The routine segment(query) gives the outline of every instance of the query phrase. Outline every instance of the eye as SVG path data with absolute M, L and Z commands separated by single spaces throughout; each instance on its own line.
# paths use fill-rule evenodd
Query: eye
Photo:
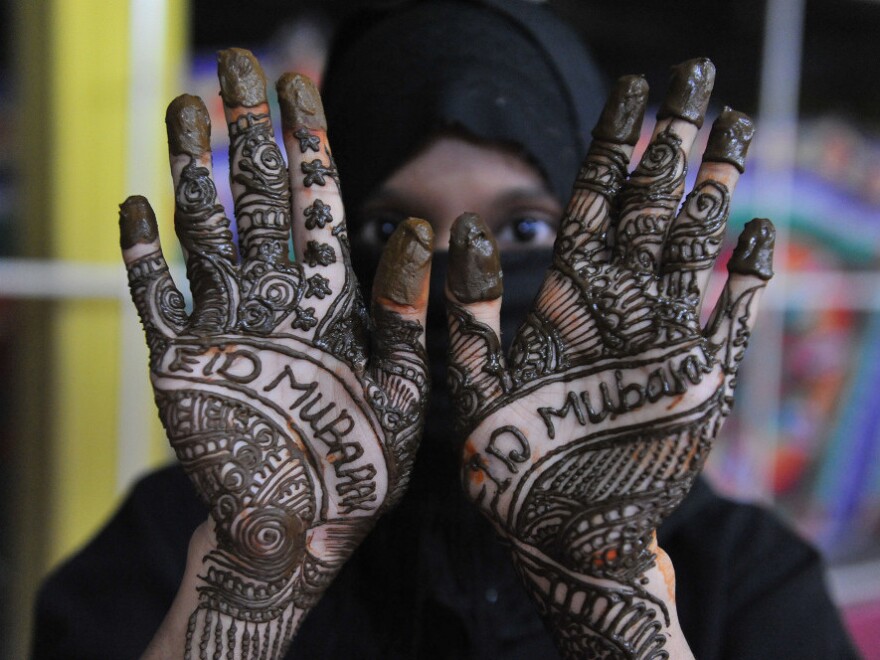
M 551 245 L 556 235 L 556 223 L 540 214 L 523 214 L 510 220 L 496 231 L 496 238 L 499 243 L 526 245 Z

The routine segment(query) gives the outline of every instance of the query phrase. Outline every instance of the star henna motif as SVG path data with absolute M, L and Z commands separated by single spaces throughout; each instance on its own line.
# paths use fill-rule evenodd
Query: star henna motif
M 306 128 L 299 128 L 293 135 L 298 139 L 301 153 L 305 153 L 309 150 L 316 152 L 319 152 L 320 141 L 319 137 L 310 133 Z
M 336 257 L 335 252 L 332 246 L 314 241 L 308 241 L 303 257 L 306 262 L 310 267 L 323 266 L 327 266 L 336 262 Z
M 329 280 L 319 274 L 316 274 L 306 280 L 306 287 L 305 297 L 316 297 L 321 300 L 332 293 L 329 287 Z
M 296 315 L 292 323 L 292 327 L 296 329 L 308 330 L 317 325 L 317 320 L 314 313 L 316 309 L 312 308 L 308 308 L 304 309 L 297 306 L 296 311 Z
M 306 175 L 303 180 L 303 185 L 309 187 L 316 185 L 324 186 L 327 183 L 325 177 L 328 176 L 335 180 L 337 176 L 336 170 L 332 167 L 328 167 L 319 159 L 315 159 L 310 162 L 301 162 L 301 171 Z
M 332 223 L 333 219 L 331 213 L 330 206 L 324 203 L 321 199 L 316 199 L 314 203 L 304 209 L 305 223 L 305 227 L 310 230 L 317 228 L 323 229 L 328 223 Z

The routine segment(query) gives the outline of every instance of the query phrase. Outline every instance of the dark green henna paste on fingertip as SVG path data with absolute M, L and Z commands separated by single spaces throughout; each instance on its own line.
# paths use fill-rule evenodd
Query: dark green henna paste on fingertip
M 598 140 L 634 146 L 638 141 L 647 102 L 648 92 L 648 83 L 642 76 L 634 75 L 628 75 L 618 79 L 612 89 L 598 122 L 592 132 L 592 136 Z
M 433 232 L 429 223 L 421 219 L 409 218 L 400 224 L 390 238 L 384 250 L 374 281 L 374 298 L 379 299 L 384 298 L 401 305 L 414 305 L 423 301 L 427 294 L 426 285 L 428 272 L 430 268 L 433 245 Z
M 714 85 L 715 75 L 715 65 L 707 58 L 696 58 L 684 62 L 672 68 L 672 75 L 666 97 L 657 114 L 657 119 L 673 118 L 681 119 L 689 122 L 700 128 L 703 123 L 710 96 Z
M 736 247 L 728 264 L 728 272 L 733 273 L 753 276 L 766 281 L 772 278 L 773 274 L 772 264 L 775 241 L 775 228 L 769 219 L 761 218 L 756 218 L 747 223 L 740 236 Z
M 496 242 L 489 229 L 477 214 L 465 213 L 456 219 L 451 231 L 447 288 L 462 303 L 472 303 L 497 299 L 503 294 L 503 277 L 500 265 L 500 255 Z
M 166 122 L 169 150 L 172 155 L 186 154 L 196 158 L 210 151 L 210 133 L 211 129 L 210 118 L 207 108 L 200 97 L 184 94 L 174 99 L 169 105 L 166 112 Z
M 266 102 L 266 79 L 262 68 L 258 61 L 249 50 L 237 48 L 218 51 L 218 73 L 221 89 L 221 95 L 226 105 L 230 107 L 254 107 Z
M 725 162 L 734 166 L 742 173 L 744 169 L 745 159 L 755 131 L 754 124 L 746 114 L 734 110 L 726 106 L 715 122 L 714 121 L 702 162 Z
M 128 249 L 138 244 L 147 244 L 155 242 L 158 238 L 158 231 L 155 215 L 147 199 L 143 196 L 135 195 L 127 198 L 120 206 L 119 218 L 120 236 L 120 245 L 123 250 Z

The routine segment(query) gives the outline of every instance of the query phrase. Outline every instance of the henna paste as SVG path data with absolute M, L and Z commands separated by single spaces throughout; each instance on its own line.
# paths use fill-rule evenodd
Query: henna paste
M 210 116 L 201 98 L 185 94 L 174 99 L 169 105 L 166 112 L 166 125 L 170 155 L 186 154 L 196 158 L 210 151 Z
M 465 213 L 457 218 L 451 229 L 449 263 L 447 285 L 450 291 L 462 303 L 472 303 L 497 299 L 503 294 L 503 276 L 500 265 L 500 257 L 496 242 L 489 229 L 477 214 Z
M 276 85 L 284 130 L 295 131 L 299 129 L 305 129 L 304 136 L 308 136 L 308 130 L 323 131 L 327 130 L 326 120 L 320 96 L 313 82 L 305 76 L 295 73 L 286 73 L 278 81 Z
M 380 514 L 399 500 L 408 481 L 423 422 L 428 385 L 422 326 L 378 305 L 370 362 L 369 321 L 352 271 L 344 222 L 334 224 L 329 205 L 315 199 L 305 216 L 312 229 L 327 229 L 327 242 L 309 241 L 303 265 L 286 260 L 290 197 L 287 172 L 264 110 L 236 112 L 229 128 L 233 189 L 244 261 L 240 262 L 204 156 L 209 152 L 209 118 L 198 98 L 183 95 L 170 104 L 167 115 L 170 151 L 180 169 L 175 189 L 175 227 L 184 250 L 194 298 L 194 311 L 188 318 L 159 248 L 127 264 L 132 297 L 141 318 L 150 352 L 150 368 L 160 417 L 175 453 L 210 511 L 216 528 L 217 548 L 201 559 L 197 606 L 190 616 L 185 639 L 185 658 L 281 657 L 305 613 L 313 606 Z M 219 54 L 221 85 L 226 106 L 252 108 L 266 101 L 260 64 L 246 51 L 233 50 Z M 158 240 L 155 218 L 145 198 L 132 196 L 120 206 L 120 242 L 123 249 Z M 410 247 L 400 246 L 395 264 L 414 279 L 430 258 L 431 235 L 426 223 L 411 222 Z M 338 261 L 345 265 L 343 276 L 329 277 L 315 270 Z M 321 140 L 310 134 L 300 136 L 304 151 L 320 148 Z M 314 170 L 315 179 L 336 174 L 331 164 Z M 324 306 L 307 307 L 306 300 L 328 301 Z M 317 550 L 307 542 L 313 536 L 322 540 Z
M 128 249 L 139 243 L 154 243 L 158 238 L 158 231 L 155 214 L 144 196 L 130 196 L 120 206 L 119 224 L 120 232 L 120 244 L 122 249 Z
M 754 132 L 754 124 L 748 116 L 725 106 L 721 114 L 714 122 L 703 157 L 703 162 L 725 162 L 735 166 L 742 173 L 744 169 L 745 160 Z
M 632 111 L 616 100 L 610 106 L 582 168 L 556 242 L 554 260 L 531 311 L 514 338 L 506 360 L 493 330 L 455 301 L 448 302 L 450 338 L 449 387 L 466 440 L 461 461 L 465 490 L 509 541 L 517 569 L 548 622 L 564 657 L 668 658 L 667 638 L 671 619 L 665 603 L 647 590 L 647 574 L 656 564 L 654 531 L 683 501 L 705 461 L 721 423 L 730 410 L 737 371 L 752 329 L 755 298 L 772 274 L 773 229 L 769 221 L 755 220 L 747 225 L 728 267 L 731 273 L 751 278 L 729 278 L 708 328 L 699 327 L 700 275 L 711 268 L 719 252 L 730 203 L 730 191 L 723 183 L 707 178 L 695 187 L 671 225 L 683 190 L 687 164 L 681 137 L 667 127 L 658 134 L 625 187 L 626 159 L 619 142 L 626 136 L 615 116 Z M 448 290 L 464 303 L 482 300 L 478 276 L 496 272 L 490 260 L 471 246 L 472 221 L 453 229 Z M 682 64 L 661 115 L 701 123 L 715 70 L 706 59 Z M 728 110 L 716 125 L 709 158 L 740 165 L 752 133 L 746 117 Z M 459 296 L 452 285 L 455 260 L 467 276 Z
M 427 279 L 430 268 L 434 237 L 430 224 L 423 220 L 413 218 L 409 218 L 400 223 L 386 244 L 374 279 L 373 290 L 374 299 L 386 299 L 398 304 L 411 306 L 425 302 L 427 291 Z
M 593 130 L 592 135 L 595 139 L 620 144 L 634 146 L 639 138 L 648 96 L 648 84 L 642 76 L 629 75 L 619 78 L 613 86 L 598 122 Z
M 230 107 L 255 107 L 266 103 L 266 79 L 262 67 L 250 51 L 238 47 L 219 51 L 217 56 L 218 62 L 218 73 L 221 89 L 221 95 L 225 104 Z
M 714 84 L 715 76 L 715 66 L 708 58 L 698 58 L 686 61 L 672 68 L 672 73 L 667 94 L 657 114 L 657 119 L 673 118 L 685 120 L 701 128 L 703 123 L 705 114 Z
M 773 251 L 775 243 L 775 229 L 768 219 L 756 218 L 747 223 L 739 238 L 738 243 L 728 263 L 728 272 L 754 276 L 766 281 L 772 278 L 773 274 L 772 263 Z

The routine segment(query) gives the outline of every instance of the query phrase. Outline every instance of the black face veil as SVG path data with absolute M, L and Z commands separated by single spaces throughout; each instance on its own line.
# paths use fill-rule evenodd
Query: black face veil
M 522 0 L 426 0 L 386 13 L 364 15 L 341 28 L 332 51 L 322 93 L 353 244 L 354 267 L 367 291 L 378 257 L 375 247 L 359 245 L 359 208 L 375 189 L 439 133 L 450 130 L 513 149 L 537 167 L 564 208 L 592 128 L 603 106 L 605 90 L 596 68 L 576 34 L 547 7 Z M 446 329 L 443 292 L 446 268 L 445 253 L 435 255 L 426 335 L 434 386 L 417 472 L 422 472 L 429 455 L 431 468 L 427 483 L 457 471 L 442 449 L 451 446 L 450 406 L 445 390 Z M 507 344 L 530 306 L 550 259 L 549 251 L 519 250 L 502 255 L 505 284 L 502 318 L 502 341 Z M 426 483 L 426 474 L 413 479 L 416 491 Z

